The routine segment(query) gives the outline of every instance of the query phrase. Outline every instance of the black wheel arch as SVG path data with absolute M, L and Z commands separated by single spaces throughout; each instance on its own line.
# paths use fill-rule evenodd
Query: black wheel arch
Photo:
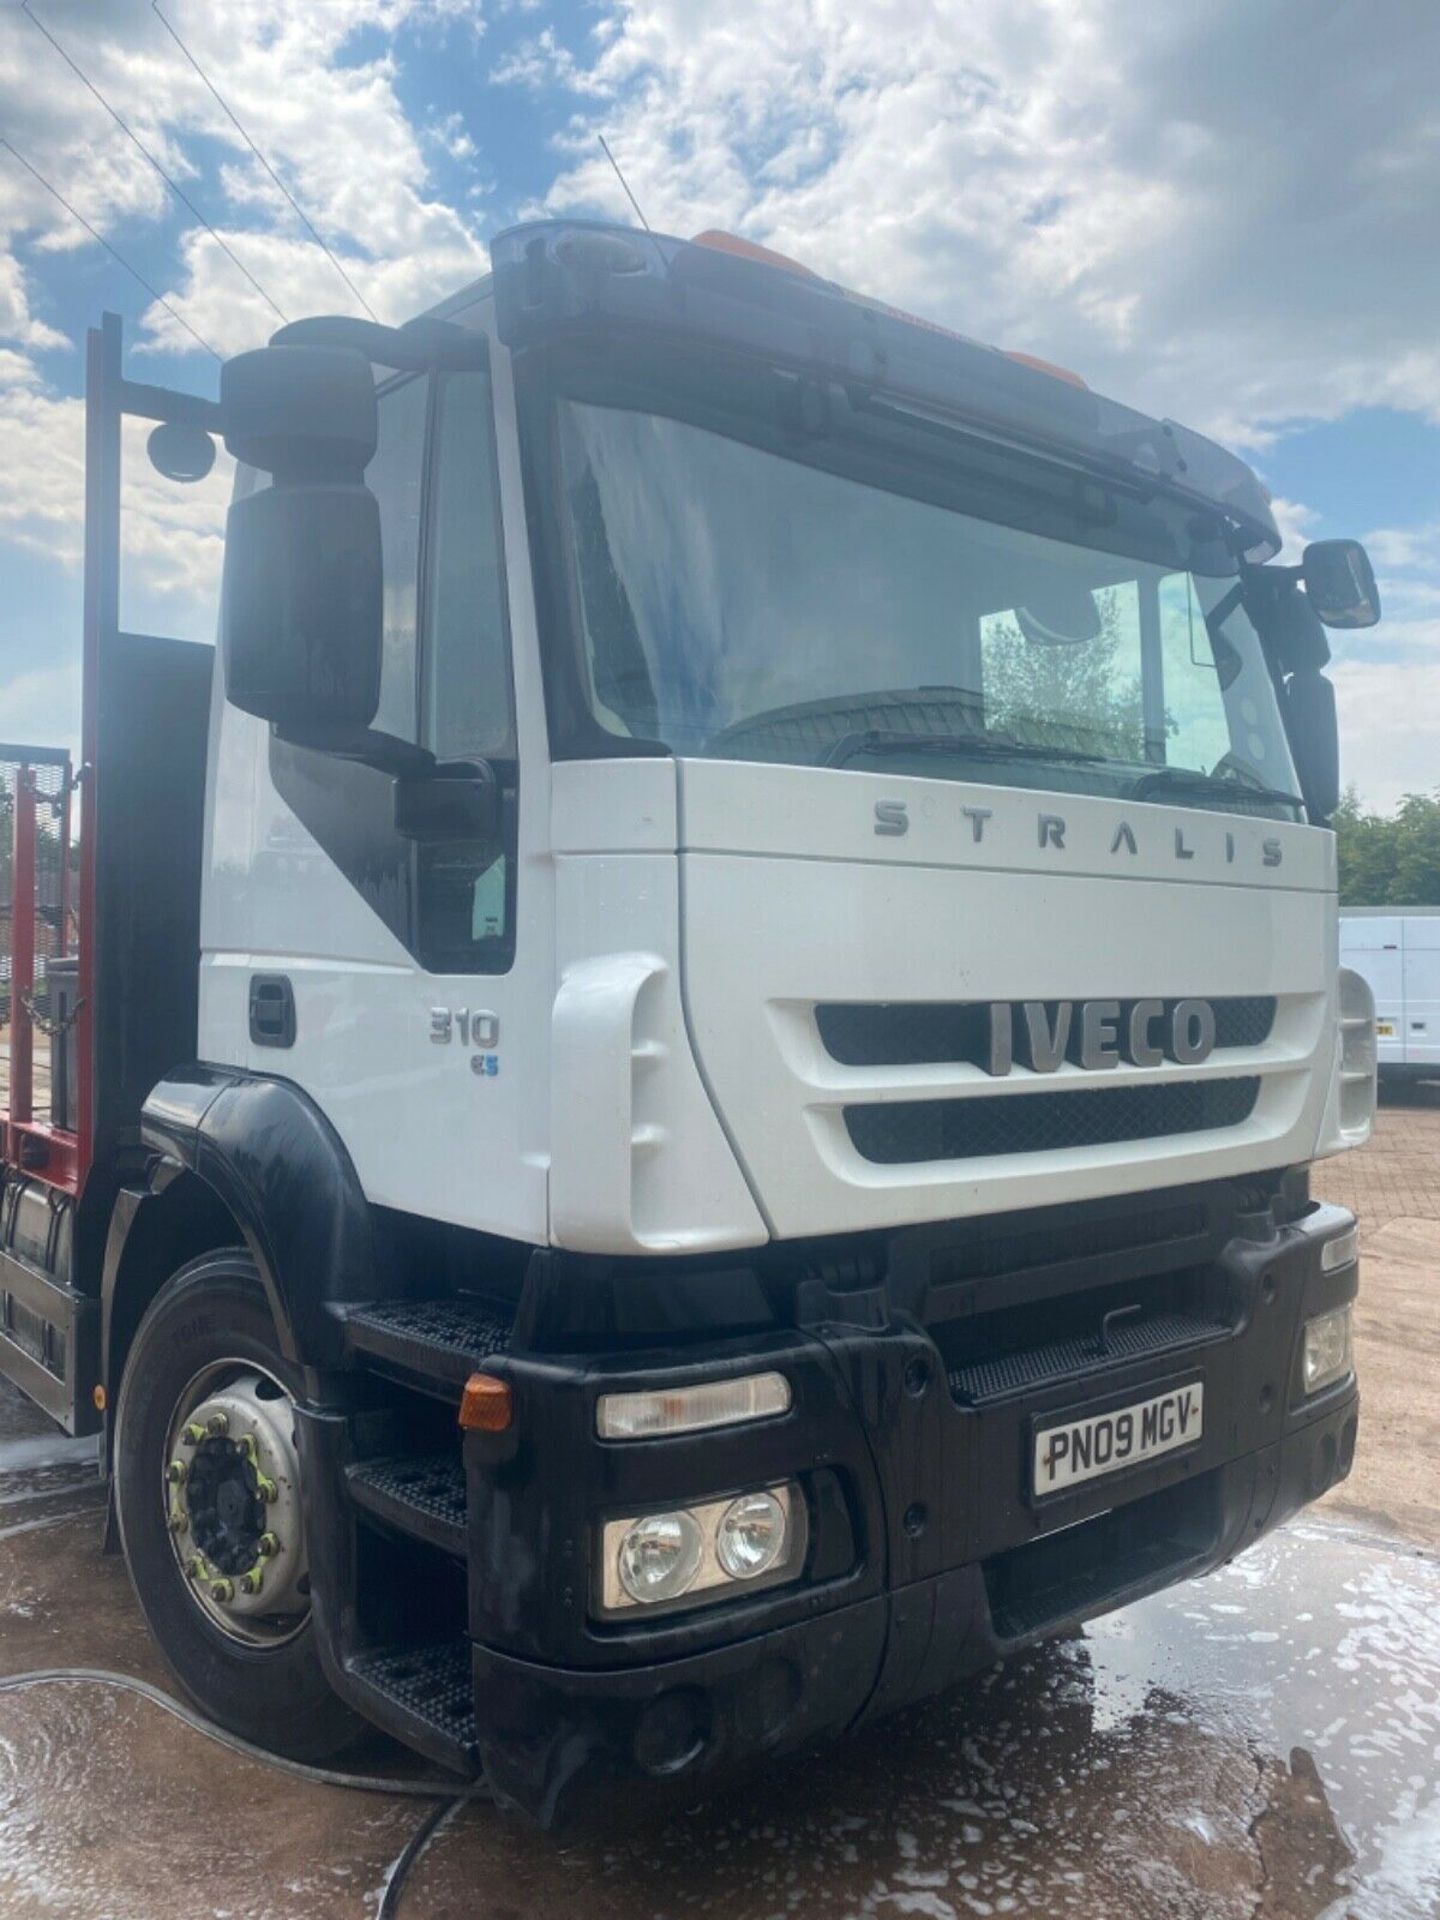
M 346 1148 L 325 1115 L 303 1090 L 286 1080 L 227 1067 L 199 1064 L 178 1069 L 153 1089 L 142 1110 L 142 1139 L 149 1156 L 144 1183 L 123 1187 L 112 1211 L 102 1277 L 104 1377 L 112 1397 L 131 1341 L 145 1308 L 168 1276 L 196 1254 L 243 1243 L 255 1261 L 283 1357 L 307 1369 L 326 1368 L 341 1361 L 341 1327 L 331 1305 L 379 1297 L 380 1277 L 373 1216 Z

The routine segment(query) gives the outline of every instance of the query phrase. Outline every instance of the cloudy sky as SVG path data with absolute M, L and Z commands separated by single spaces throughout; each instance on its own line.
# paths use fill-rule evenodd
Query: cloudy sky
M 541 210 L 629 215 L 595 135 L 610 139 L 653 226 L 682 234 L 723 226 L 799 256 L 820 272 L 986 339 L 1076 366 L 1098 389 L 1217 435 L 1259 467 L 1292 538 L 1358 533 L 1371 544 L 1386 603 L 1384 626 L 1336 645 L 1347 775 L 1376 806 L 1440 781 L 1440 7 L 1434 0 L 766 0 L 159 0 L 32 0 L 31 11 L 186 196 L 182 204 L 19 4 L 3 0 L 0 16 L 0 293 L 0 739 L 73 739 L 77 718 L 83 330 L 107 307 L 124 314 L 135 374 L 214 393 L 218 355 L 261 343 L 284 315 L 361 309 L 398 321 L 485 270 L 489 236 Z M 185 492 L 164 486 L 132 459 L 123 615 L 130 623 L 202 637 L 211 626 L 224 477 Z M 340 263 L 333 266 L 170 33 L 168 22 Z M 21 155 L 164 299 L 151 298 L 16 157 Z

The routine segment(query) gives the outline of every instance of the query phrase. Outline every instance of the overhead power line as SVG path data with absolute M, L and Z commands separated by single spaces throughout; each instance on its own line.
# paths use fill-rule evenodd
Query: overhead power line
M 128 124 L 32 11 L 29 0 L 23 0 L 21 9 L 126 135 L 171 191 L 202 225 L 216 243 L 281 320 L 288 323 L 288 317 L 256 278 L 221 237 L 200 210 L 140 140 Z
M 219 360 L 223 358 L 151 283 L 112 245 L 8 139 L 0 137 L 0 143 L 32 176 L 158 303 L 201 347 Z
M 200 79 L 332 265 L 341 279 L 372 320 L 379 320 L 374 311 L 264 154 L 258 147 L 184 41 L 160 9 L 159 0 L 151 0 L 152 10 Z

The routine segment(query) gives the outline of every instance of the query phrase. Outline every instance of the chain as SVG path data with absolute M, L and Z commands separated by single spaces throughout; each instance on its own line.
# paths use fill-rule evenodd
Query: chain
M 69 1013 L 62 1018 L 53 1018 L 39 1011 L 34 1003 L 34 993 L 32 989 L 22 991 L 18 997 L 34 1028 L 48 1038 L 54 1039 L 73 1028 L 85 1003 L 83 999 L 77 1000 Z

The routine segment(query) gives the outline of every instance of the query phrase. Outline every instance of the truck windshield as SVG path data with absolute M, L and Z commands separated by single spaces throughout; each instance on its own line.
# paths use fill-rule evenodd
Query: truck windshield
M 1164 540 L 1133 531 L 1154 504 L 1122 503 L 1096 484 L 1050 475 L 1042 512 L 1024 490 L 985 492 L 972 474 L 973 513 L 909 487 L 892 452 L 871 477 L 862 463 L 769 446 L 660 412 L 566 396 L 555 400 L 553 446 L 573 580 L 580 693 L 595 726 L 614 739 L 657 742 L 678 755 L 865 768 L 885 763 L 936 777 L 1136 797 L 1294 818 L 1297 787 L 1270 675 L 1236 587 L 1234 565 L 1213 530 L 1204 537 L 1202 571 L 1168 519 Z M 1112 544 L 1154 552 L 1150 559 L 1107 550 L 1107 522 L 1127 528 Z M 966 455 L 945 447 L 944 460 L 959 469 Z

